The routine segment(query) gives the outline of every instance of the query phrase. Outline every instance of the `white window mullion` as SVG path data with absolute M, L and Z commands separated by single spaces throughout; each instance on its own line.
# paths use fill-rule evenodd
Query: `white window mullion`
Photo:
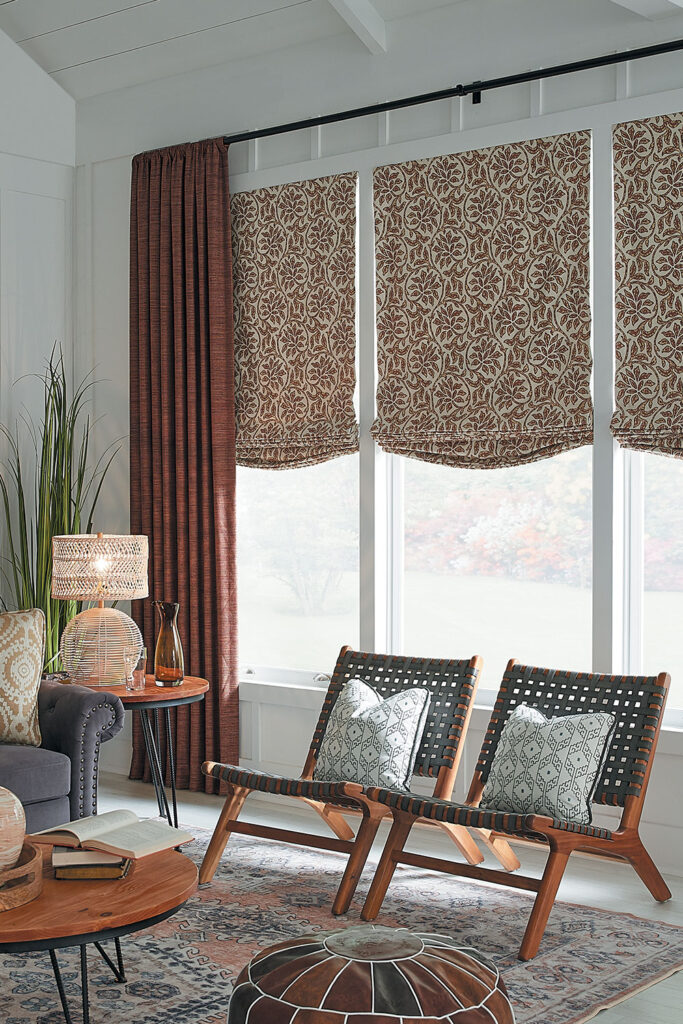
M 643 454 L 639 452 L 624 452 L 624 485 L 625 507 L 624 544 L 624 582 L 623 603 L 624 625 L 623 650 L 623 670 L 631 675 L 643 672 L 643 610 L 644 588 L 644 478 Z
M 372 169 L 359 171 L 358 240 L 358 350 L 360 453 L 359 473 L 360 477 L 359 527 L 360 645 L 364 651 L 397 652 L 401 649 L 402 633 L 403 547 L 403 467 L 401 459 L 386 454 L 376 445 L 370 433 L 376 412 L 377 361 L 373 191 Z
M 600 672 L 622 671 L 624 648 L 624 575 L 625 499 L 624 458 L 610 431 L 610 422 L 613 410 L 614 340 L 613 206 L 611 125 L 599 125 L 592 130 L 592 265 L 594 362 L 593 533 L 593 670 Z
M 359 526 L 360 648 L 369 651 L 389 650 L 390 619 L 387 595 L 390 533 L 389 522 L 391 468 L 388 457 L 376 446 L 370 432 L 375 415 L 376 363 L 374 238 L 374 223 L 372 169 L 359 171 L 358 236 L 358 361 L 360 446 L 359 469 Z
M 403 595 L 405 532 L 404 525 L 404 460 L 397 456 L 385 456 L 390 466 L 388 486 L 388 535 L 387 554 L 386 599 L 388 618 L 387 629 L 388 651 L 392 653 L 410 653 L 403 650 Z

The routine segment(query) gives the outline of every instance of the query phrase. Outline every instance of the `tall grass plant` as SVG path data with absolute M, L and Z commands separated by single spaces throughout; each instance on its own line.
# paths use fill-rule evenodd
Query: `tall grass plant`
M 91 533 L 95 510 L 107 472 L 118 449 L 109 448 L 92 467 L 90 461 L 91 421 L 86 409 L 94 380 L 90 376 L 81 381 L 70 396 L 63 354 L 55 349 L 42 376 L 44 403 L 42 420 L 37 425 L 27 413 L 14 426 L 0 425 L 0 431 L 6 440 L 8 455 L 0 470 L 0 479 L 5 533 L 1 565 L 9 600 L 16 609 L 41 608 L 46 618 L 45 668 L 56 669 L 61 635 L 67 623 L 80 609 L 79 603 L 53 599 L 51 595 L 52 575 L 52 536 L 57 535 Z

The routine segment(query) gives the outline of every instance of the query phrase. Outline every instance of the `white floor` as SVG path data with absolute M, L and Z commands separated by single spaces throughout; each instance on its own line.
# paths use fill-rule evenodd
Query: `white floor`
M 663 905 L 655 902 L 630 867 L 617 864 L 613 866 L 576 856 L 571 858 L 559 891 L 559 899 L 576 903 L 609 908 L 643 917 L 683 925 L 683 879 L 667 876 L 667 882 L 674 898 Z M 683 1019 L 683 970 L 647 990 L 598 1015 L 596 1024 L 679 1024 Z M 103 811 L 124 806 L 144 817 L 158 814 L 152 785 L 131 781 L 120 775 L 101 774 L 99 790 L 99 810 Z M 265 797 L 250 797 L 249 819 L 294 828 L 305 818 L 307 832 L 316 830 L 315 816 L 292 801 L 279 801 L 276 807 Z M 222 804 L 221 798 L 198 794 L 183 792 L 179 794 L 179 821 L 185 825 L 213 828 Z M 411 843 L 411 849 L 433 852 L 449 851 L 450 840 L 435 831 L 420 829 Z M 525 848 L 517 851 L 530 874 L 536 866 L 540 872 L 543 859 L 539 852 Z M 378 853 L 384 841 L 385 832 L 381 831 L 378 838 Z M 319 830 L 322 834 L 325 830 L 321 821 Z

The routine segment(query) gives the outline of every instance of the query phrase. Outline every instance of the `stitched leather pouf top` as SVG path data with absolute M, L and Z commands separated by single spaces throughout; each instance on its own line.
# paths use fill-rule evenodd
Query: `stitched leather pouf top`
M 472 948 L 462 948 L 450 937 L 379 926 L 364 925 L 306 935 L 268 948 L 256 956 L 240 973 L 230 1003 L 226 1024 L 424 1024 L 514 1024 L 514 1015 L 496 965 Z

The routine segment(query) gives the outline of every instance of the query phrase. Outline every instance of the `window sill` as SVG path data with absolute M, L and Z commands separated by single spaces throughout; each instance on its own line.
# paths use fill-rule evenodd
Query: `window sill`
M 297 682 L 289 682 L 278 680 L 256 679 L 252 675 L 240 677 L 240 699 L 261 704 L 284 705 L 310 709 L 319 711 L 326 693 L 327 685 Z
M 319 710 L 327 689 L 328 680 L 318 682 L 302 681 L 302 676 L 309 675 L 299 672 L 291 672 L 290 678 L 270 679 L 266 678 L 267 670 L 261 670 L 258 677 L 254 674 L 240 673 L 240 696 L 243 700 L 266 704 L 283 705 Z M 658 752 L 678 756 L 683 756 L 683 712 L 676 710 L 665 716 L 658 744 Z M 478 694 L 474 707 L 473 727 L 485 729 L 495 701 L 495 693 L 485 691 Z

